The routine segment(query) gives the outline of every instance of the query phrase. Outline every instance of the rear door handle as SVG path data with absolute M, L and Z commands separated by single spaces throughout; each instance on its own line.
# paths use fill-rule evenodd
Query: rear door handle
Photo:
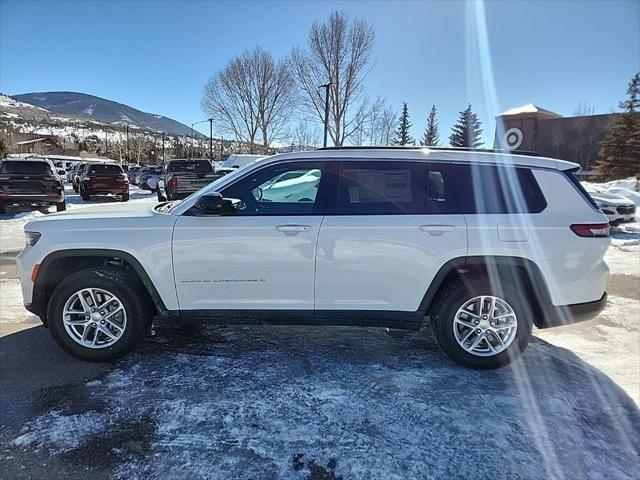
M 433 236 L 439 236 L 445 234 L 443 233 L 451 232 L 455 230 L 455 225 L 449 225 L 432 224 L 428 225 L 420 225 L 420 231 L 428 233 Z
M 288 234 L 294 234 L 307 231 L 311 229 L 311 226 L 307 225 L 300 225 L 291 224 L 287 225 L 279 225 L 274 228 L 278 231 Z

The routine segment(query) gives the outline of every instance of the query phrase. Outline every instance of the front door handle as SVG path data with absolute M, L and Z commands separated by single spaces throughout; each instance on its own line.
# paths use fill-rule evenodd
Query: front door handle
M 274 228 L 278 231 L 288 234 L 296 234 L 301 232 L 305 232 L 311 229 L 311 226 L 307 225 L 287 224 L 289 225 L 279 225 Z
M 428 233 L 433 236 L 439 236 L 445 233 L 455 231 L 455 226 L 453 225 L 428 224 L 430 225 L 420 225 L 420 231 Z

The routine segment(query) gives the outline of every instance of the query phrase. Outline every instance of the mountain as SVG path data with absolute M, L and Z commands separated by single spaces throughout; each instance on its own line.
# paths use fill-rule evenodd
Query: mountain
M 12 95 L 12 99 L 44 109 L 53 114 L 68 117 L 91 120 L 104 123 L 133 125 L 143 129 L 149 129 L 164 132 L 173 135 L 191 135 L 190 127 L 174 120 L 160 115 L 143 112 L 127 105 L 91 95 L 74 92 L 38 92 Z

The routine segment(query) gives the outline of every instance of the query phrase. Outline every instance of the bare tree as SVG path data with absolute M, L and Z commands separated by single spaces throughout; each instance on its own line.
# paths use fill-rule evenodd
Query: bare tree
M 320 143 L 320 135 L 317 122 L 309 121 L 300 121 L 294 131 L 292 139 L 292 144 L 299 150 L 305 150 L 309 148 L 314 147 Z
M 298 87 L 301 98 L 307 110 L 322 123 L 324 122 L 325 102 L 324 91 L 318 90 L 320 85 L 330 83 L 330 111 L 329 134 L 334 144 L 340 146 L 348 138 L 360 129 L 372 114 L 373 106 L 365 95 L 363 82 L 370 70 L 369 63 L 375 36 L 373 29 L 360 18 L 350 22 L 345 12 L 334 11 L 325 23 L 313 23 L 309 35 L 307 49 L 294 48 L 291 55 L 292 74 Z
M 251 51 L 246 51 L 238 57 L 234 58 L 205 84 L 201 105 L 203 110 L 215 120 L 218 127 L 234 136 L 237 141 L 249 143 L 249 152 L 253 153 L 257 137 L 261 135 L 265 150 L 288 122 L 292 107 L 293 81 L 288 69 L 288 62 L 275 60 L 271 54 L 258 47 Z

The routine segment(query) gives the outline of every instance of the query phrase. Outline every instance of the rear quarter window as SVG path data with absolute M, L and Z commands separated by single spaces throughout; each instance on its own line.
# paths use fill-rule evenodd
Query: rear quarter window
M 470 165 L 452 165 L 451 167 L 454 172 L 460 213 L 473 214 L 499 214 L 540 213 L 546 208 L 547 204 L 546 200 L 531 169 L 520 167 L 507 167 L 474 164 Z

